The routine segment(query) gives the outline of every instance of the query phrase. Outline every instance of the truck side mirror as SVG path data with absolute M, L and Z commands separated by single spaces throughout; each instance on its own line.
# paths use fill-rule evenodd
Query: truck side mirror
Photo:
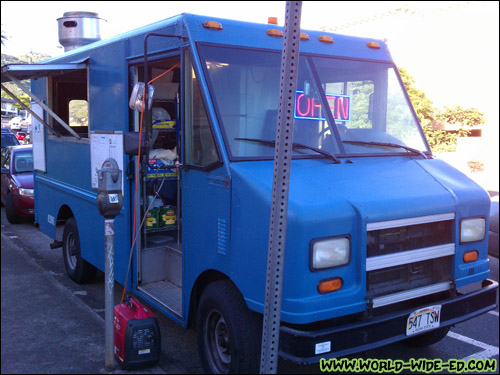
M 138 82 L 134 85 L 129 102 L 129 107 L 133 110 L 140 112 L 142 112 L 145 105 L 146 104 L 142 102 L 148 101 L 148 109 L 151 110 L 152 106 L 153 99 L 154 93 L 154 88 L 152 85 L 148 85 L 148 95 L 144 95 L 145 93 L 145 83 L 141 82 Z

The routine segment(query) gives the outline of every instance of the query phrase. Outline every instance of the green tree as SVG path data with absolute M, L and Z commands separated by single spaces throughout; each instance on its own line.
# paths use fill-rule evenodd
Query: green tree
M 472 127 L 480 125 L 485 123 L 484 114 L 480 112 L 474 108 L 469 108 L 465 109 L 458 105 L 451 107 L 445 107 L 445 111 L 438 113 L 437 118 L 442 120 L 450 124 L 459 124 L 468 127 Z
M 431 124 L 435 119 L 434 113 L 436 112 L 436 108 L 434 107 L 431 99 L 427 97 L 424 92 L 415 87 L 416 80 L 403 68 L 398 68 L 400 74 L 404 85 L 407 92 L 422 126 L 426 126 Z
M 26 94 L 24 93 L 20 95 L 19 94 L 18 98 L 26 107 L 30 108 L 30 104 L 31 98 Z M 15 105 L 19 108 L 17 109 L 23 109 L 20 105 L 16 103 Z
M 456 151 L 457 138 L 469 135 L 470 127 L 479 125 L 485 123 L 484 115 L 476 109 L 472 108 L 464 109 L 457 105 L 452 107 L 447 107 L 441 112 L 435 108 L 431 99 L 427 97 L 424 92 L 415 87 L 415 80 L 404 68 L 398 68 L 404 85 L 421 124 L 432 151 L 436 153 Z M 452 133 L 434 125 L 439 120 L 449 124 L 459 124 L 461 125 L 456 132 Z
M 3 66 L 9 64 L 26 64 L 31 62 L 35 63 L 50 58 L 50 56 L 42 53 L 32 52 L 21 56 L 13 56 L 5 54 L 1 54 L 1 65 Z M 6 88 L 10 91 L 20 100 L 28 107 L 30 107 L 30 97 L 26 94 L 15 84 L 11 82 L 5 82 L 4 84 Z M 1 97 L 12 99 L 12 97 L 2 90 L 1 93 Z M 30 86 L 30 80 L 23 80 L 22 83 L 29 88 Z M 4 34 L 4 31 L 2 29 L 2 45 L 7 38 Z M 14 106 L 19 109 L 23 109 L 19 104 L 15 103 Z
M 88 126 L 88 104 L 86 100 L 72 100 L 69 105 L 70 126 Z

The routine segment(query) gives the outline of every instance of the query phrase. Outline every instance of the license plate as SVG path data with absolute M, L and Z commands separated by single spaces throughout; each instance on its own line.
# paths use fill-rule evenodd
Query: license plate
M 408 336 L 424 332 L 425 331 L 437 328 L 440 326 L 441 305 L 434 305 L 436 306 L 431 306 L 420 309 L 410 314 L 407 320 L 406 335 Z

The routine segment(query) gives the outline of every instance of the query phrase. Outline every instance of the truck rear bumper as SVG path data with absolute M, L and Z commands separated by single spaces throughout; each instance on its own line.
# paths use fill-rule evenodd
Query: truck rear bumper
M 370 319 L 366 321 L 351 323 L 313 331 L 305 331 L 284 326 L 280 327 L 280 356 L 291 361 L 305 364 L 316 363 L 322 358 L 326 359 L 343 356 L 371 349 L 406 339 L 406 326 L 408 317 L 413 311 L 427 306 L 423 305 L 409 310 L 399 311 Z M 470 293 L 443 300 L 436 303 L 442 305 L 440 327 L 447 327 L 470 319 L 496 308 L 496 292 L 498 288 L 498 283 L 489 279 L 484 281 L 480 289 Z M 330 347 L 330 351 L 317 355 L 316 348 L 326 348 Z

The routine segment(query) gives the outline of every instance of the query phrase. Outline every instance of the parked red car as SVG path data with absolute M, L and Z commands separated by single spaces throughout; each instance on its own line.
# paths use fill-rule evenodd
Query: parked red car
M 18 223 L 24 218 L 34 219 L 34 188 L 33 165 L 33 158 L 32 145 L 26 145 L 22 146 L 13 146 L 5 147 L 1 152 L 0 165 L 1 163 L 1 202 L 6 206 L 6 215 L 9 222 L 13 224 Z
M 15 135 L 16 137 L 19 141 L 23 141 L 26 137 L 27 136 L 26 132 L 17 132 Z

